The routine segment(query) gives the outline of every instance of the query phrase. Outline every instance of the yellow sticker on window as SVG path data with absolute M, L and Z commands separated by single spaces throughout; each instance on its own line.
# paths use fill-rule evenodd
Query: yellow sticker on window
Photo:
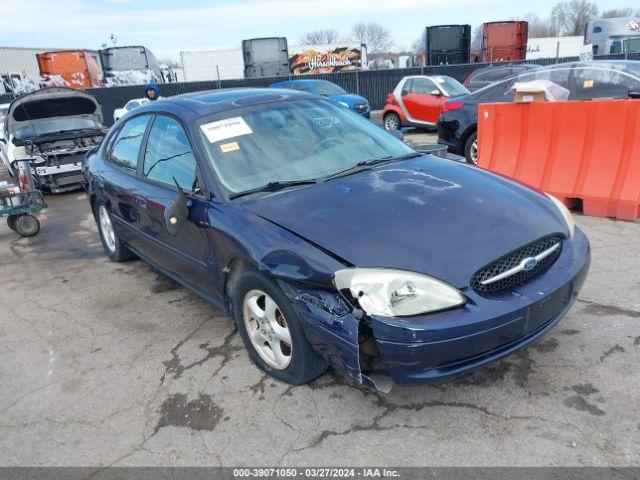
M 584 89 L 588 89 L 593 88 L 594 84 L 594 81 L 592 80 L 585 80 L 583 83 L 583 87 Z
M 226 153 L 236 151 L 240 149 L 238 142 L 231 142 L 229 143 L 222 144 L 221 143 L 220 148 L 223 153 Z

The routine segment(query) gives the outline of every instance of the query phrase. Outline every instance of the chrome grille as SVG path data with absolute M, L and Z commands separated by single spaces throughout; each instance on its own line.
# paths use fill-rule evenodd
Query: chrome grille
M 561 252 L 563 236 L 559 235 L 553 235 L 535 241 L 501 258 L 485 267 L 472 276 L 471 285 L 477 292 L 493 292 L 516 286 L 539 274 L 553 264 Z M 545 256 L 539 259 L 536 265 L 531 270 L 517 269 L 526 259 L 532 258 Z M 519 271 L 500 279 L 501 275 L 513 269 Z

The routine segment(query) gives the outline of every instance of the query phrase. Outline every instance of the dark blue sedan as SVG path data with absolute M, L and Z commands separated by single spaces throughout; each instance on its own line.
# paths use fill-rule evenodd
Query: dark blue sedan
M 270 86 L 272 88 L 283 88 L 301 91 L 323 96 L 331 99 L 337 102 L 346 108 L 350 109 L 370 119 L 371 110 L 370 105 L 367 99 L 359 95 L 349 93 L 334 83 L 324 80 L 290 80 L 275 83 Z
M 153 102 L 124 115 L 86 162 L 87 190 L 105 251 L 113 262 L 138 257 L 231 314 L 252 360 L 272 377 L 295 384 L 309 382 L 331 367 L 360 384 L 385 390 L 393 383 L 431 382 L 462 374 L 514 352 L 551 329 L 570 308 L 586 276 L 590 257 L 588 241 L 560 201 L 472 166 L 416 152 L 383 129 L 326 99 L 293 91 L 243 89 L 200 93 Z

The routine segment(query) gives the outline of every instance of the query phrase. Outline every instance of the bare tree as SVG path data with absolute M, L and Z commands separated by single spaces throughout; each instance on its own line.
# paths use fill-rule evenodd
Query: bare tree
M 587 23 L 598 16 L 598 8 L 596 4 L 586 0 L 571 0 L 562 3 L 558 3 L 551 11 L 551 22 L 557 24 L 561 35 L 575 36 L 582 35 Z
M 528 22 L 528 35 L 532 38 L 538 38 L 553 37 L 558 35 L 558 30 L 557 25 L 548 18 L 542 19 L 534 13 L 526 13 L 522 19 Z
M 367 51 L 371 53 L 377 53 L 389 50 L 393 43 L 390 31 L 383 26 L 377 23 L 371 22 L 366 24 L 361 22 L 353 25 L 352 30 L 352 40 L 367 45 Z
M 333 29 L 326 29 L 322 30 L 315 30 L 304 33 L 298 42 L 302 45 L 316 45 L 331 44 L 337 42 L 339 37 L 339 33 Z
M 602 12 L 602 18 L 630 17 L 635 16 L 640 16 L 640 9 L 631 8 L 627 8 L 611 9 Z
M 414 41 L 412 45 L 412 51 L 417 54 L 426 53 L 426 29 L 423 29 L 422 33 L 420 38 Z

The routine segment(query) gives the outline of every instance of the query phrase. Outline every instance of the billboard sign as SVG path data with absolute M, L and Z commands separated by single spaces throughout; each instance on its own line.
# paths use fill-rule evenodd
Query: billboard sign
M 306 46 L 294 46 L 289 48 L 289 65 L 291 74 L 295 75 L 312 74 L 333 73 L 343 71 L 360 70 L 366 63 L 366 53 L 364 47 L 360 45 L 310 45 Z

